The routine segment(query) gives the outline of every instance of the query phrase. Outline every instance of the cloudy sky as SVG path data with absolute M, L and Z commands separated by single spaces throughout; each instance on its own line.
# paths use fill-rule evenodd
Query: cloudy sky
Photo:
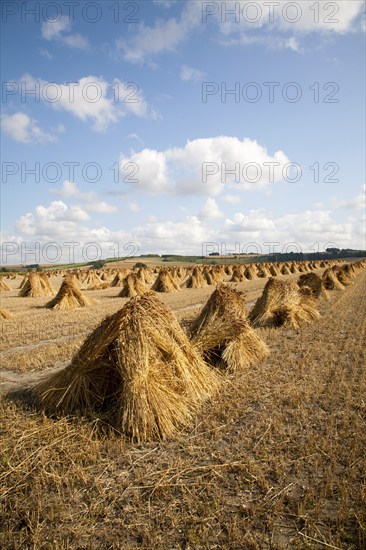
M 225 2 L 160 0 L 104 2 L 2 1 L 2 217 L 3 263 L 38 263 L 151 253 L 199 254 L 212 251 L 243 251 L 322 250 L 327 246 L 365 248 L 365 73 L 365 18 L 363 1 L 247 1 Z

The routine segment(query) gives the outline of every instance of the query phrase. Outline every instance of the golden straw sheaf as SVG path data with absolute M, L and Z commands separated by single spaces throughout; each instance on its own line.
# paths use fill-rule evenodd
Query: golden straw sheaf
M 244 305 L 244 294 L 226 284 L 221 283 L 217 287 L 197 318 L 189 328 L 193 344 L 197 348 L 208 363 L 232 371 L 236 371 L 245 368 L 251 364 L 268 356 L 269 351 L 266 345 L 258 336 L 250 325 Z
M 142 441 L 169 436 L 179 427 L 190 422 L 198 407 L 216 391 L 219 380 L 218 375 L 206 365 L 188 339 L 170 309 L 161 302 L 154 293 L 148 293 L 140 297 L 133 298 L 122 308 L 114 314 L 105 318 L 86 340 L 68 367 L 44 380 L 35 386 L 35 392 L 46 411 L 52 414 L 61 413 L 71 415 L 79 412 L 84 415 L 99 416 L 135 441 Z

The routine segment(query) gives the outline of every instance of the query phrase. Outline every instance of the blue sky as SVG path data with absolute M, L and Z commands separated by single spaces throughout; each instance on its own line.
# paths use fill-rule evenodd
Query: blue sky
M 210 250 L 248 250 L 249 243 L 265 253 L 271 248 L 280 251 L 292 243 L 293 250 L 323 250 L 330 242 L 340 247 L 365 248 L 365 19 L 363 1 L 315 2 L 258 2 L 156 1 L 75 2 L 72 11 L 68 2 L 2 2 L 2 229 L 3 263 L 82 259 L 139 253 L 201 254 L 212 243 Z

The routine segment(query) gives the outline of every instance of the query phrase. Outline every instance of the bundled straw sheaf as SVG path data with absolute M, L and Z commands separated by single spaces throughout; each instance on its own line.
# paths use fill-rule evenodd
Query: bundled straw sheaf
M 231 264 L 227 264 L 226 266 L 225 264 L 224 270 L 225 274 L 229 276 L 231 276 L 233 273 L 233 265 Z
M 306 287 L 299 288 L 296 282 L 270 278 L 266 284 L 262 294 L 256 302 L 249 316 L 253 326 L 288 326 L 296 329 L 304 323 L 319 318 L 319 313 L 316 308 L 314 299 L 310 288 Z
M 314 273 L 310 272 L 311 273 L 301 274 L 297 282 L 299 287 L 306 287 L 310 288 L 312 293 L 315 298 L 323 297 L 328 299 L 329 295 L 327 291 L 324 283 L 321 277 Z
M 287 264 L 285 263 L 284 263 L 281 265 L 280 272 L 282 275 L 289 275 L 291 272 Z
M 210 271 L 204 271 L 203 274 L 203 276 L 206 282 L 206 284 L 210 286 L 215 284 L 215 279 L 212 272 Z
M 152 290 L 157 292 L 168 293 L 175 292 L 180 290 L 179 284 L 177 282 L 174 278 L 166 268 L 161 268 L 159 272 L 158 276 L 151 289 Z
M 347 264 L 341 267 L 336 266 L 332 268 L 341 284 L 345 286 L 348 286 L 353 284 L 353 276 L 351 272 L 348 268 Z
M 172 312 L 152 292 L 132 299 L 120 310 L 105 319 L 88 337 L 68 367 L 44 380 L 35 387 L 35 392 L 44 408 L 51 413 L 61 412 L 70 415 L 79 411 L 84 415 L 101 418 L 137 442 L 169 436 L 179 427 L 190 422 L 197 409 L 218 387 L 219 377 L 202 360 L 189 341 Z
M 269 276 L 275 277 L 280 275 L 281 274 L 279 269 L 278 268 L 275 264 L 269 264 L 268 266 L 268 270 L 270 274 Z
M 22 297 L 35 297 L 52 296 L 54 295 L 54 291 L 52 287 L 46 274 L 44 273 L 30 273 L 20 290 L 18 295 Z
M 6 291 L 10 291 L 11 289 L 8 284 L 7 284 L 2 276 L 0 278 L 0 292 Z
M 265 264 L 257 264 L 257 276 L 260 278 L 267 278 L 271 276 L 271 274 Z
M 126 275 L 126 270 L 121 270 L 117 272 L 114 277 L 110 284 L 111 287 L 122 287 L 124 286 L 124 282 Z
M 344 290 L 344 286 L 340 281 L 337 276 L 335 272 L 332 268 L 327 268 L 324 272 L 322 276 L 323 283 L 326 289 L 331 291 L 336 290 Z
M 97 273 L 89 273 L 85 279 L 83 283 L 83 286 L 84 290 L 100 290 L 108 288 L 110 286 L 108 282 L 102 281 L 102 280 L 98 275 Z
M 250 325 L 246 313 L 244 305 L 243 294 L 230 286 L 222 283 L 218 285 L 198 317 L 190 326 L 191 341 L 208 363 L 232 371 L 236 371 L 247 367 L 254 362 L 262 359 L 268 355 L 269 351 L 266 345 L 257 335 Z
M 111 278 L 111 274 L 110 271 L 105 271 L 100 275 L 100 279 L 105 282 L 109 282 Z
M 201 270 L 196 266 L 193 269 L 192 273 L 184 284 L 185 287 L 188 288 L 194 289 L 206 287 L 208 284 L 207 280 L 205 278 L 202 274 Z
M 257 271 L 254 265 L 249 263 L 245 269 L 245 270 L 244 274 L 246 279 L 250 280 L 257 279 Z
M 206 281 L 208 285 L 212 285 L 220 283 L 222 280 L 223 275 L 220 268 L 219 270 L 216 266 L 212 268 L 205 266 L 204 270 L 203 271 L 203 276 Z
M 55 310 L 68 310 L 83 307 L 99 303 L 94 299 L 86 297 L 80 290 L 76 284 L 73 276 L 66 276 L 56 296 L 44 306 L 47 308 L 51 308 Z
M 20 282 L 18 289 L 22 289 L 26 283 L 28 279 L 29 275 L 29 273 L 25 275 L 24 275 L 21 281 Z
M 138 279 L 145 285 L 149 285 L 153 283 L 155 279 L 149 269 L 145 267 L 143 267 L 138 269 L 137 274 Z
M 121 291 L 118 296 L 121 297 L 129 297 L 131 298 L 136 296 L 140 296 L 147 292 L 148 288 L 142 282 L 138 277 L 136 273 L 132 272 L 126 276 L 124 280 L 123 287 Z
M 247 279 L 245 278 L 242 266 L 240 266 L 236 265 L 235 267 L 234 265 L 232 272 L 232 276 L 230 280 L 230 282 L 241 282 Z

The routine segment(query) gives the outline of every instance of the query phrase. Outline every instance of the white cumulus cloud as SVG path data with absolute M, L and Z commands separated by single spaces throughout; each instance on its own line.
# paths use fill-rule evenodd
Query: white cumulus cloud
M 20 80 L 23 85 L 30 89 L 38 89 L 40 98 L 48 105 L 57 110 L 68 112 L 83 122 L 91 123 L 92 129 L 98 132 L 105 132 L 111 124 L 115 124 L 128 113 L 143 117 L 154 114 L 149 110 L 143 94 L 136 83 L 126 83 L 116 78 L 111 84 L 101 77 L 91 75 L 80 78 L 77 82 L 64 83 L 48 82 L 42 79 L 38 79 L 29 74 L 24 74 Z
M 220 210 L 220 209 L 215 199 L 211 197 L 209 197 L 206 202 L 205 202 L 198 215 L 199 219 L 200 218 L 211 220 L 218 219 L 224 217 L 224 215 Z
M 38 143 L 53 142 L 57 141 L 57 137 L 41 129 L 35 120 L 30 117 L 25 113 L 19 111 L 11 115 L 4 114 L 1 119 L 1 123 L 3 132 L 15 141 L 22 143 Z
M 87 211 L 101 213 L 106 213 L 110 214 L 118 212 L 118 208 L 114 205 L 112 205 L 104 201 L 97 202 L 93 203 L 91 203 L 84 205 L 84 209 Z
M 236 204 L 241 202 L 241 198 L 239 195 L 227 194 L 226 196 L 225 194 L 222 198 L 223 201 L 229 204 Z
M 117 207 L 99 199 L 98 194 L 92 191 L 84 192 L 72 181 L 65 180 L 63 183 L 61 188 L 53 188 L 49 189 L 49 192 L 54 195 L 61 197 L 65 199 L 70 198 L 78 199 L 83 201 L 83 209 L 88 212 L 105 213 L 109 214 L 119 212 Z
M 241 140 L 237 137 L 225 136 L 218 137 L 189 140 L 184 147 L 159 151 L 146 148 L 139 152 L 135 152 L 128 156 L 122 155 L 120 159 L 120 169 L 123 180 L 132 187 L 151 194 L 166 193 L 174 194 L 217 195 L 227 186 L 240 190 L 264 189 L 272 184 L 282 180 L 285 166 L 290 162 L 287 156 L 280 150 L 271 155 L 263 146 L 248 138 Z
M 128 208 L 131 212 L 135 212 L 135 213 L 140 211 L 140 209 L 139 205 L 135 202 L 128 202 Z
M 342 200 L 333 199 L 332 204 L 333 207 L 338 209 L 355 210 L 361 210 L 366 211 L 366 185 L 362 185 L 362 191 L 357 195 L 350 200 L 346 200 L 340 201 Z
M 83 50 L 87 50 L 89 47 L 89 43 L 87 39 L 78 33 L 71 33 L 72 25 L 70 19 L 66 16 L 62 16 L 56 20 L 49 20 L 42 22 L 41 33 L 43 38 L 49 41 L 53 41 L 54 40 L 70 47 Z
M 61 237 L 71 232 L 77 232 L 78 224 L 89 219 L 88 215 L 80 206 L 70 206 L 62 201 L 52 201 L 48 207 L 41 205 L 36 206 L 34 214 L 29 212 L 19 218 L 16 223 L 16 230 L 26 235 L 32 235 L 37 236 L 41 234 L 43 238 L 52 237 Z
M 202 0 L 188 1 L 183 4 L 180 17 L 160 18 L 149 26 L 142 22 L 133 28 L 133 34 L 125 36 L 116 41 L 117 50 L 122 52 L 124 60 L 133 63 L 152 63 L 152 58 L 159 55 L 173 52 L 188 39 L 191 34 L 198 29 L 203 33 L 213 24 L 217 26 L 220 34 L 219 42 L 226 45 L 237 44 L 262 44 L 271 48 L 287 48 L 299 53 L 303 51 L 299 38 L 309 34 L 321 36 L 327 34 L 343 34 L 363 29 L 364 23 L 362 19 L 364 4 L 361 0 L 339 0 L 331 2 L 327 0 L 303 0 L 296 2 L 258 0 L 252 3 L 245 0 L 228 0 L 224 2 L 207 2 Z
M 187 39 L 191 31 L 196 27 L 201 24 L 202 16 L 201 2 L 190 1 L 185 3 L 180 18 L 157 19 L 153 26 L 147 26 L 143 22 L 134 27 L 133 31 L 133 36 L 124 37 L 116 41 L 117 50 L 123 51 L 124 60 L 133 63 L 143 63 L 160 54 L 173 52 L 183 42 Z
M 264 0 L 258 0 L 254 2 L 247 2 L 247 0 L 229 1 L 220 6 L 216 4 L 214 8 L 207 3 L 203 5 L 203 21 L 209 22 L 214 20 L 219 26 L 221 33 L 227 36 L 265 28 L 266 32 L 281 32 L 290 31 L 297 34 L 334 32 L 340 34 L 353 31 L 358 27 L 358 23 L 363 10 L 362 2 L 355 0 L 329 2 L 325 0 L 320 0 L 315 3 L 310 0 L 301 0 L 301 2 L 289 2 L 285 0 L 279 0 L 275 2 L 268 2 Z M 229 11 L 233 12 L 230 16 Z
M 123 255 L 122 247 L 128 243 L 138 243 L 140 253 L 144 252 L 190 254 L 199 254 L 206 249 L 206 243 L 217 243 L 218 250 L 223 244 L 227 251 L 256 251 L 264 253 L 270 251 L 322 251 L 328 246 L 336 246 L 340 248 L 365 248 L 364 215 L 335 220 L 335 213 L 325 209 L 299 211 L 277 216 L 264 209 L 255 209 L 238 212 L 221 222 L 215 216 L 205 218 L 184 213 L 178 221 L 163 219 L 150 215 L 143 225 L 132 226 L 126 231 L 115 231 L 105 226 L 93 226 L 85 207 L 68 205 L 63 201 L 53 201 L 47 206 L 39 205 L 19 218 L 16 223 L 17 234 L 11 237 L 7 235 L 5 239 L 5 251 L 11 252 L 22 239 L 31 248 L 31 244 L 37 241 L 41 243 L 53 242 L 64 243 L 71 242 L 86 243 L 91 242 L 98 243 L 104 250 L 104 257 L 112 257 L 116 252 L 116 243 L 119 243 L 119 255 Z M 214 202 L 208 201 L 211 211 L 217 211 Z
M 183 81 L 198 81 L 203 80 L 203 78 L 207 75 L 204 72 L 186 65 L 181 66 L 180 77 Z

